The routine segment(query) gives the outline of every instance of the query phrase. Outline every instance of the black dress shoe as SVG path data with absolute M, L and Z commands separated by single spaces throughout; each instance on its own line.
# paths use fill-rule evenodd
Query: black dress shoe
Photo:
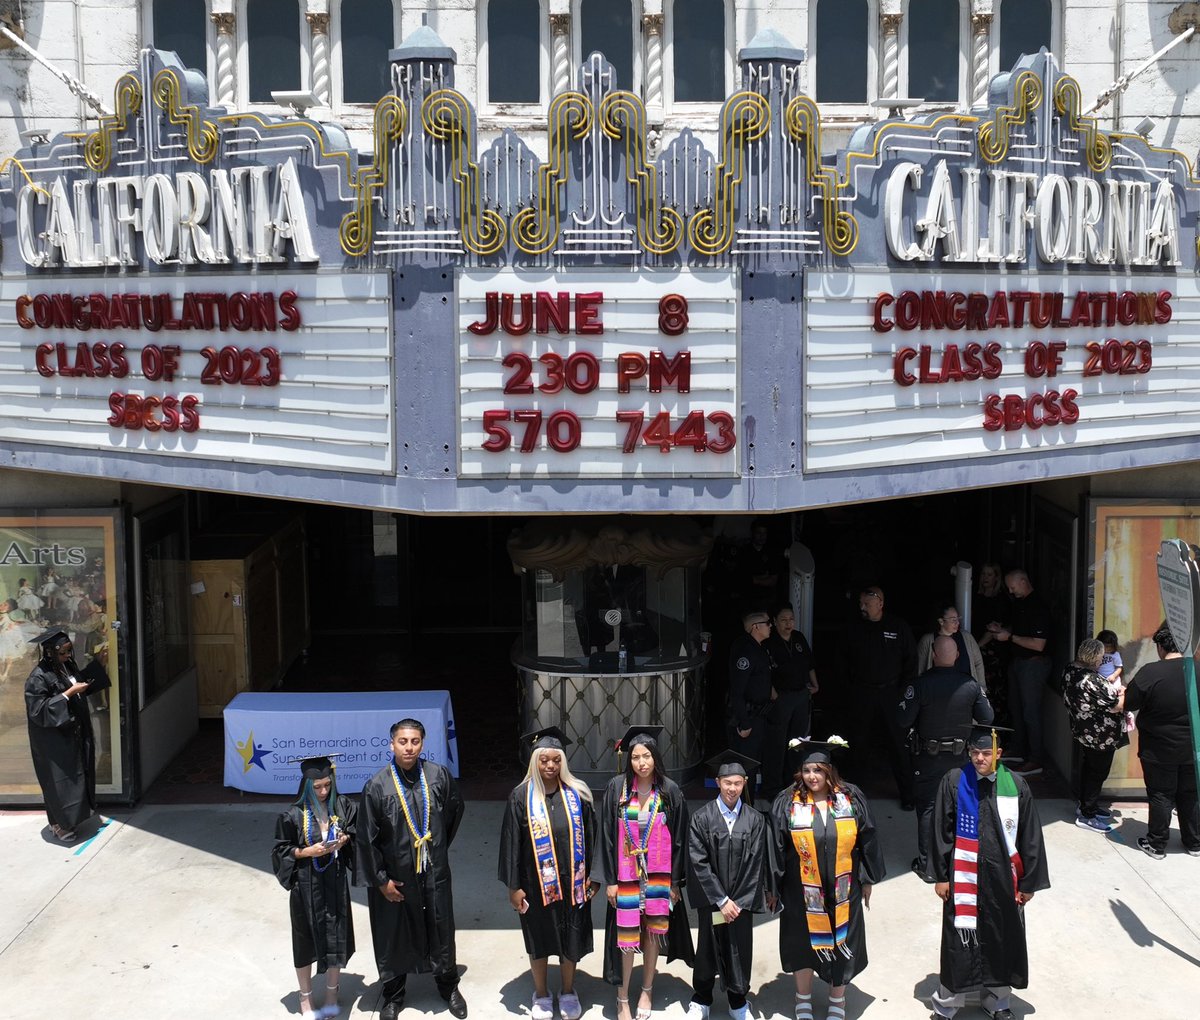
M 988 1010 L 984 1007 L 984 1012 L 993 1020 L 1014 1020 L 1014 1015 L 1010 1009 L 1004 1009 L 993 1011 Z
M 380 1012 L 380 1020 L 396 1020 L 397 1017 L 403 1006 L 403 999 L 386 1002 Z
M 467 1004 L 461 993 L 456 986 L 446 1000 L 448 1004 L 449 1012 L 458 1020 L 462 1020 L 468 1016 L 468 1009 Z
M 911 812 L 915 810 L 915 801 L 907 799 L 902 799 L 900 802 L 900 810 L 907 812 Z

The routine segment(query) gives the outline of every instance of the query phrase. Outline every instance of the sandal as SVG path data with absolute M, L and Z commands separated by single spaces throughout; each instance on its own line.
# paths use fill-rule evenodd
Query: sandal
M 652 1005 L 648 1007 L 642 1007 L 640 1003 L 635 1015 L 635 1020 L 651 1020 L 653 1009 Z M 643 986 L 641 990 L 643 996 L 652 996 L 652 986 Z
M 76 833 L 70 830 L 66 830 L 57 824 L 52 824 L 51 828 L 56 838 L 65 843 L 69 843 L 75 841 L 77 837 Z
M 319 1020 L 320 1013 L 312 1009 L 312 995 L 311 990 L 309 992 L 299 991 L 299 997 L 300 1011 L 302 1020 Z
M 624 1007 L 626 1012 L 629 1013 L 629 1002 L 628 998 L 623 998 L 617 995 L 616 999 L 617 1005 L 617 1016 L 620 1017 L 622 1007 Z
M 831 996 L 828 1001 L 827 1020 L 845 1020 L 846 1016 L 845 1004 L 846 1000 L 845 995 L 836 998 Z
M 804 994 L 800 993 L 795 993 L 795 1016 L 796 1020 L 815 1020 L 812 1005 L 812 997 L 811 993 Z
M 326 990 L 325 1003 L 318 1012 L 319 1020 L 330 1020 L 335 1017 L 340 1013 L 340 1008 L 337 1000 L 339 987 L 338 985 L 326 985 Z

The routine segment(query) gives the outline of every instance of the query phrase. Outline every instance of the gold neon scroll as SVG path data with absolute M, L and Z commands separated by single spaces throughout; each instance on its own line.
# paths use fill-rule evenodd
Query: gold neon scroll
M 594 115 L 592 103 L 584 93 L 568 91 L 557 94 L 550 104 L 548 115 L 548 136 L 549 158 L 539 169 L 539 183 L 537 205 L 521 209 L 512 219 L 512 235 L 516 247 L 526 254 L 539 255 L 549 251 L 557 241 L 560 229 L 559 210 L 559 197 L 567 178 L 567 163 L 570 139 L 579 140 L 585 137 L 591 128 Z
M 1018 75 L 1014 90 L 1015 102 L 1013 106 L 997 107 L 994 118 L 981 124 L 978 130 L 978 149 L 981 157 L 987 162 L 993 164 L 1000 162 L 1007 156 L 1012 128 L 1024 127 L 1032 113 L 1039 107 L 1043 97 L 1041 78 L 1033 71 L 1025 70 Z
M 373 236 L 372 222 L 374 193 L 387 185 L 389 179 L 391 156 L 394 143 L 402 136 L 406 125 L 407 109 L 396 95 L 386 95 L 376 103 L 373 118 L 373 164 L 358 171 L 352 184 L 355 195 L 354 208 L 343 217 L 339 226 L 339 241 L 344 252 L 351 257 L 360 257 L 368 253 Z
M 1097 172 L 1105 171 L 1111 165 L 1112 149 L 1110 139 L 1098 129 L 1096 118 L 1080 116 L 1081 100 L 1081 93 L 1078 81 L 1068 76 L 1062 76 L 1056 84 L 1054 91 L 1054 100 L 1055 108 L 1059 115 L 1067 118 L 1070 131 L 1084 134 L 1086 158 L 1089 168 Z
M 451 157 L 451 172 L 459 190 L 462 244 L 478 257 L 492 255 L 504 245 L 508 225 L 496 210 L 483 207 L 478 164 L 470 159 L 469 147 L 473 141 L 472 109 L 462 94 L 452 89 L 442 89 L 429 93 L 422 105 L 421 116 L 424 129 L 432 138 L 448 143 Z
M 742 91 L 729 97 L 722 108 L 721 121 L 722 162 L 717 168 L 713 209 L 698 210 L 689 221 L 689 237 L 692 247 L 699 253 L 711 256 L 727 252 L 733 243 L 735 212 L 734 206 L 736 194 L 744 176 L 747 143 L 758 140 L 769 130 L 771 121 L 770 105 L 766 98 L 756 92 Z
M 180 82 L 174 71 L 168 68 L 162 70 L 153 78 L 151 94 L 156 105 L 164 111 L 172 124 L 185 127 L 187 149 L 191 160 L 201 164 L 211 162 L 217 155 L 219 147 L 219 133 L 215 124 L 204 119 L 199 107 L 195 105 L 182 105 L 180 99 L 182 91 Z
M 133 74 L 124 74 L 118 79 L 114 91 L 115 115 L 101 118 L 97 131 L 88 134 L 84 146 L 84 156 L 87 167 L 93 171 L 104 171 L 109 165 L 113 156 L 114 137 L 127 129 L 130 117 L 137 115 L 141 108 L 142 98 L 141 84 Z
M 659 206 L 656 168 L 646 161 L 646 115 L 644 105 L 636 95 L 627 91 L 612 91 L 601 101 L 600 121 L 605 134 L 614 139 L 624 138 L 626 180 L 635 187 L 639 242 L 646 251 L 653 255 L 665 255 L 677 250 L 683 235 L 683 220 L 675 209 Z
M 837 192 L 843 187 L 837 181 L 835 171 L 823 165 L 821 159 L 821 129 L 819 112 L 814 101 L 804 95 L 797 95 L 789 103 L 785 112 L 785 120 L 788 132 L 793 141 L 804 146 L 805 164 L 809 186 L 820 191 L 822 197 L 823 225 L 826 244 L 832 254 L 842 256 L 850 254 L 857 245 L 859 234 L 857 221 L 852 213 L 840 207 Z

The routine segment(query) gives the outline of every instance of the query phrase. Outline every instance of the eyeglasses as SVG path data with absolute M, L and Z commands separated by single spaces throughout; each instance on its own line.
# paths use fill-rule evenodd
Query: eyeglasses
M 772 625 L 770 621 L 758 621 L 751 625 L 754 626 L 760 626 L 771 627 Z

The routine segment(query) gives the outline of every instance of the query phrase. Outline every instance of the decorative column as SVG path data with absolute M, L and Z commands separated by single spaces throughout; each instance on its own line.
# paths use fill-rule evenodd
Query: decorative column
M 311 70 L 312 94 L 317 100 L 319 106 L 327 107 L 331 106 L 329 46 L 329 23 L 330 17 L 327 11 L 311 11 L 305 14 L 311 33 L 312 72 Z
M 210 17 L 217 30 L 216 48 L 215 105 L 230 107 L 236 105 L 235 46 L 235 14 L 230 10 L 220 11 L 214 10 Z
M 644 53 L 644 91 L 647 121 L 647 157 L 652 160 L 657 158 L 662 136 L 661 126 L 665 115 L 664 104 L 664 82 L 663 51 L 664 19 L 661 0 L 645 0 L 642 27 L 645 40 Z
M 899 94 L 899 47 L 898 38 L 903 16 L 898 10 L 881 14 L 882 52 L 882 72 L 880 88 L 880 98 L 896 98 Z M 897 6 L 893 4 L 884 6 Z
M 971 72 L 972 76 L 971 95 L 971 107 L 976 108 L 986 106 L 989 80 L 991 30 L 993 21 L 992 5 L 990 0 L 976 0 L 975 9 L 971 15 L 972 35 L 972 55 Z
M 567 2 L 552 4 L 550 17 L 551 39 L 551 96 L 555 95 L 572 89 L 571 42 L 570 34 L 571 18 Z

